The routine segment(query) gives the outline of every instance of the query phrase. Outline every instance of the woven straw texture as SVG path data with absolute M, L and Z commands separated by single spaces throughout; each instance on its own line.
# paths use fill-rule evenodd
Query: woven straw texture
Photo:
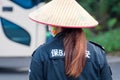
M 29 17 L 33 20 L 40 23 L 48 25 L 56 26 L 61 27 L 69 27 L 78 28 L 95 27 L 98 23 L 83 7 L 74 0 L 53 0 L 49 2 L 48 3 L 41 7 L 37 10 L 29 14 Z

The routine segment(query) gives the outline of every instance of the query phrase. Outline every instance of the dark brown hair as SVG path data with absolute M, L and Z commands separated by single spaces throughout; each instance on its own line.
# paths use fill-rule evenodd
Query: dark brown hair
M 67 28 L 63 29 L 64 33 L 64 42 L 65 56 L 65 66 L 66 74 L 69 76 L 73 76 L 71 77 L 77 78 L 81 73 L 84 67 L 86 60 L 85 56 L 86 44 L 86 40 L 83 30 L 80 28 L 73 28 L 67 29 L 69 28 L 65 29 Z

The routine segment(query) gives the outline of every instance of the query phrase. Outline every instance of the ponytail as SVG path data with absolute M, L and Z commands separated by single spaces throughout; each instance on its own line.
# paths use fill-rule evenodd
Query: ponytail
M 86 60 L 85 54 L 86 48 L 86 39 L 84 33 L 82 29 L 63 29 L 65 37 L 64 35 L 64 42 L 65 56 L 65 66 L 66 74 L 69 76 L 73 76 L 71 77 L 77 78 L 81 73 L 85 64 Z

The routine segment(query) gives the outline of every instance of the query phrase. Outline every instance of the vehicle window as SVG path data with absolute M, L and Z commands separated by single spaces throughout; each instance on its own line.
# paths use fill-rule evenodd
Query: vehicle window
M 19 26 L 15 24 L 14 23 L 7 20 L 3 18 L 0 18 L 1 20 L 3 30 L 7 38 L 15 42 L 29 46 L 31 41 L 31 38 L 28 32 Z
M 45 1 L 43 0 L 9 0 L 11 1 L 22 7 L 26 9 L 29 9 L 33 7 L 41 2 Z

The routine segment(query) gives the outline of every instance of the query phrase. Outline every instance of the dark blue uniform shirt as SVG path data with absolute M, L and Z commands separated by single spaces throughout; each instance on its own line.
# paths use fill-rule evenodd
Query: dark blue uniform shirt
M 35 50 L 32 56 L 31 65 L 30 67 L 29 80 L 112 80 L 111 73 L 108 63 L 107 64 L 105 53 L 103 49 L 98 45 L 92 42 L 88 42 L 87 44 L 86 57 L 86 63 L 84 68 L 82 72 L 78 78 L 76 79 L 73 78 L 68 76 L 65 74 L 64 61 L 64 55 L 65 57 L 63 46 L 63 38 L 60 37 L 61 32 L 60 34 L 57 35 L 52 41 L 41 46 Z

